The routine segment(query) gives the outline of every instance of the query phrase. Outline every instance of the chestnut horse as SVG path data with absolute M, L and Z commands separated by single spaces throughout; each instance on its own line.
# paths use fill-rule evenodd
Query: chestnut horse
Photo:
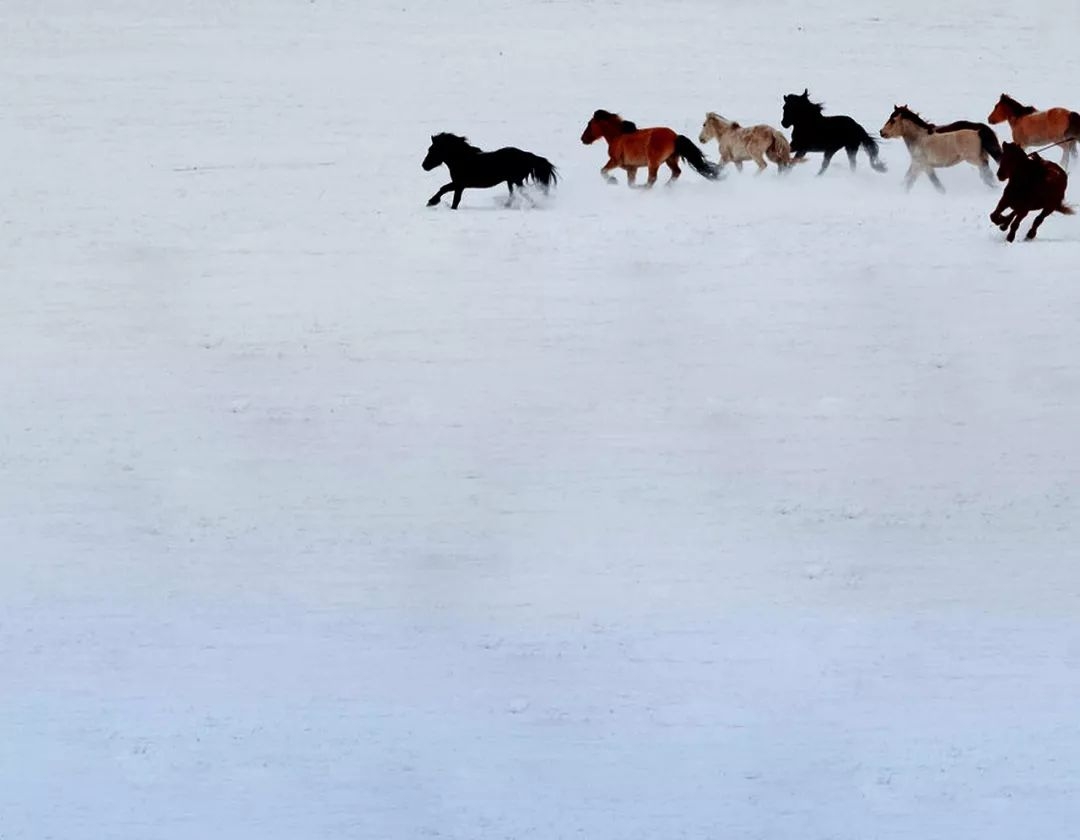
M 703 177 L 714 180 L 720 176 L 719 167 L 706 159 L 701 151 L 689 138 L 666 127 L 639 129 L 634 123 L 622 119 L 619 115 L 603 110 L 597 110 L 589 121 L 581 137 L 581 143 L 588 145 L 601 138 L 607 142 L 609 158 L 601 170 L 602 177 L 609 183 L 616 184 L 616 180 L 609 172 L 619 167 L 627 171 L 628 185 L 634 187 L 637 169 L 645 165 L 649 171 L 646 187 L 652 187 L 656 182 L 660 165 L 665 164 L 671 169 L 670 185 L 682 174 L 678 163 L 680 157 Z
M 1052 108 L 1046 111 L 1039 111 L 1032 106 L 1023 105 L 1008 95 L 1003 93 L 987 119 L 992 125 L 1007 121 L 1012 131 L 1013 142 L 1023 148 L 1032 146 L 1063 143 L 1064 149 L 1061 165 L 1067 168 L 1070 157 L 1077 156 L 1076 142 L 1080 137 L 1080 114 L 1061 107 Z
M 1071 216 L 1075 211 L 1063 202 L 1069 178 L 1063 168 L 1040 157 L 1037 153 L 1025 154 L 1019 145 L 1005 142 L 997 175 L 999 180 L 1008 182 L 997 206 L 989 218 L 1002 230 L 1008 229 L 1007 241 L 1013 242 L 1020 224 L 1024 217 L 1034 210 L 1040 211 L 1026 237 L 1029 241 L 1035 238 L 1038 228 L 1049 215 L 1056 212 Z M 1014 211 L 1007 215 L 1002 211 L 1009 207 Z

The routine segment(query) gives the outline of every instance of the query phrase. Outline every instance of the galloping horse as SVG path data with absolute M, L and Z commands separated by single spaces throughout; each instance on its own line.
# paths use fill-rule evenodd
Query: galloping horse
M 557 181 L 557 170 L 547 159 L 510 146 L 486 153 L 469 143 L 466 138 L 448 133 L 440 133 L 431 137 L 431 145 L 421 167 L 427 172 L 444 163 L 450 170 L 451 182 L 445 185 L 427 202 L 428 206 L 436 206 L 444 194 L 453 190 L 452 209 L 458 209 L 464 188 L 489 188 L 505 182 L 509 190 L 508 206 L 513 197 L 514 186 L 521 188 L 528 179 L 539 183 L 545 192 Z
M 638 167 L 648 167 L 647 188 L 655 184 L 660 166 L 665 163 L 671 169 L 670 185 L 682 174 L 678 162 L 680 157 L 702 176 L 711 180 L 719 178 L 719 167 L 706 159 L 701 151 L 689 138 L 666 127 L 639 129 L 634 123 L 622 119 L 619 115 L 603 110 L 597 110 L 589 121 L 581 137 L 581 143 L 588 145 L 601 138 L 607 141 L 609 158 L 600 173 L 608 183 L 616 183 L 616 179 L 609 174 L 612 169 L 621 168 L 627 172 L 628 186 L 634 186 Z
M 1039 145 L 1063 143 L 1064 147 L 1061 165 L 1067 168 L 1070 158 L 1077 155 L 1076 141 L 1080 138 L 1080 114 L 1058 106 L 1045 111 L 1038 111 L 1035 107 L 1023 105 L 1003 92 L 987 119 L 992 125 L 1007 121 L 1012 131 L 1013 142 L 1023 148 Z
M 904 180 L 905 186 L 909 191 L 920 173 L 925 173 L 935 188 L 944 193 L 945 189 L 935 173 L 935 167 L 949 167 L 961 162 L 971 163 L 979 167 L 984 182 L 991 186 L 995 184 L 988 160 L 1000 158 L 1000 147 L 992 129 L 988 126 L 977 128 L 960 128 L 944 131 L 927 122 L 905 105 L 897 105 L 879 133 L 886 139 L 902 137 L 912 159 Z M 962 123 L 958 125 L 979 125 Z
M 1003 151 L 997 175 L 999 180 L 1008 181 L 1001 199 L 989 218 L 1002 230 L 1009 229 L 1006 241 L 1013 242 L 1020 224 L 1024 217 L 1033 210 L 1041 210 L 1026 236 L 1028 240 L 1034 239 L 1040 225 L 1053 211 L 1072 216 L 1074 210 L 1063 202 L 1069 178 L 1063 168 L 1040 157 L 1037 153 L 1025 154 L 1019 145 L 1007 142 L 1003 146 Z M 1007 216 L 1003 211 L 1009 207 L 1014 211 Z
M 752 160 L 758 165 L 757 175 L 767 168 L 765 157 L 773 161 L 781 172 L 785 172 L 792 164 L 791 147 L 782 133 L 773 127 L 763 124 L 745 127 L 736 122 L 727 120 L 716 112 L 707 112 L 698 140 L 703 144 L 712 139 L 717 140 L 721 166 L 732 162 L 740 172 L 744 161 Z
M 842 147 L 846 150 L 852 171 L 856 166 L 856 155 L 860 147 L 866 151 L 870 159 L 870 165 L 875 171 L 886 172 L 886 165 L 878 158 L 878 146 L 865 129 L 848 115 L 823 116 L 823 104 L 810 101 L 807 88 L 802 94 L 784 95 L 782 126 L 792 129 L 791 147 L 796 161 L 800 161 L 809 152 L 824 151 L 824 158 L 818 175 L 824 174 L 834 156 Z

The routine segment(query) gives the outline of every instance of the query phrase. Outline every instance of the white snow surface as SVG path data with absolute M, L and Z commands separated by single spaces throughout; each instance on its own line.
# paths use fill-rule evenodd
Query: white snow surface
M 779 125 L 782 94 L 803 89 L 876 132 L 898 102 L 933 120 L 984 119 L 1002 90 L 1040 106 L 1080 107 L 1080 6 L 1071 0 L 846 3 L 725 0 L 337 0 L 5 0 L 0 9 L 4 407 L 0 422 L 0 836 L 5 840 L 294 840 L 298 838 L 588 838 L 594 840 L 1075 838 L 1080 811 L 1080 329 L 1080 220 L 1051 216 L 1036 243 L 1008 246 L 986 218 L 997 197 L 968 166 L 942 172 L 949 193 L 901 189 L 906 150 L 884 140 L 885 176 L 839 158 L 817 179 L 818 156 L 786 177 L 742 173 L 711 184 L 687 169 L 677 186 L 640 192 L 601 183 L 604 150 L 577 139 L 595 108 L 696 136 L 705 111 Z M 485 149 L 514 144 L 552 158 L 563 181 L 537 208 L 503 208 L 503 190 L 467 191 L 460 211 L 423 206 L 447 176 L 420 170 L 430 133 L 460 132 Z

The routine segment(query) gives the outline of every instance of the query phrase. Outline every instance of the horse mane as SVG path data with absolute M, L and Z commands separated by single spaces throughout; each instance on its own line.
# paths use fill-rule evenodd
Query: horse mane
M 632 133 L 638 131 L 638 128 L 634 122 L 626 120 L 622 120 L 620 123 L 620 131 L 625 134 L 626 133 Z
M 1019 116 L 1024 116 L 1038 112 L 1034 106 L 1023 105 L 1007 94 L 1003 93 L 1000 98 L 1007 105 Z
M 455 147 L 467 152 L 478 153 L 482 150 L 470 144 L 466 137 L 457 135 L 450 133 L 443 132 L 432 136 L 432 145 L 442 147 Z
M 706 119 L 713 122 L 718 122 L 728 126 L 733 125 L 737 125 L 722 115 L 716 112 L 707 112 Z
M 593 117 L 594 120 L 600 120 L 604 121 L 617 120 L 621 119 L 618 114 L 613 113 L 603 109 L 599 109 L 594 112 Z
M 918 126 L 928 131 L 934 131 L 934 126 L 926 121 L 917 113 L 912 110 L 906 105 L 895 106 L 894 114 L 898 114 L 902 117 L 912 122 Z
M 798 101 L 799 105 L 808 109 L 816 111 L 820 115 L 822 114 L 825 106 L 825 102 L 815 102 L 809 99 L 808 91 L 804 90 L 804 94 L 791 94 L 785 97 L 785 102 Z

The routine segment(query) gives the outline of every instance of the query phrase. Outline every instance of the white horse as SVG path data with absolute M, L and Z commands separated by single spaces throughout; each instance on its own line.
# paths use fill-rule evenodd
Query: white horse
M 717 141 L 722 165 L 733 162 L 740 172 L 744 161 L 752 160 L 758 165 L 758 175 L 767 168 L 766 158 L 774 162 L 782 173 L 794 163 L 789 142 L 779 130 L 764 124 L 745 127 L 714 112 L 708 112 L 699 136 L 699 142 L 704 144 L 713 138 Z

